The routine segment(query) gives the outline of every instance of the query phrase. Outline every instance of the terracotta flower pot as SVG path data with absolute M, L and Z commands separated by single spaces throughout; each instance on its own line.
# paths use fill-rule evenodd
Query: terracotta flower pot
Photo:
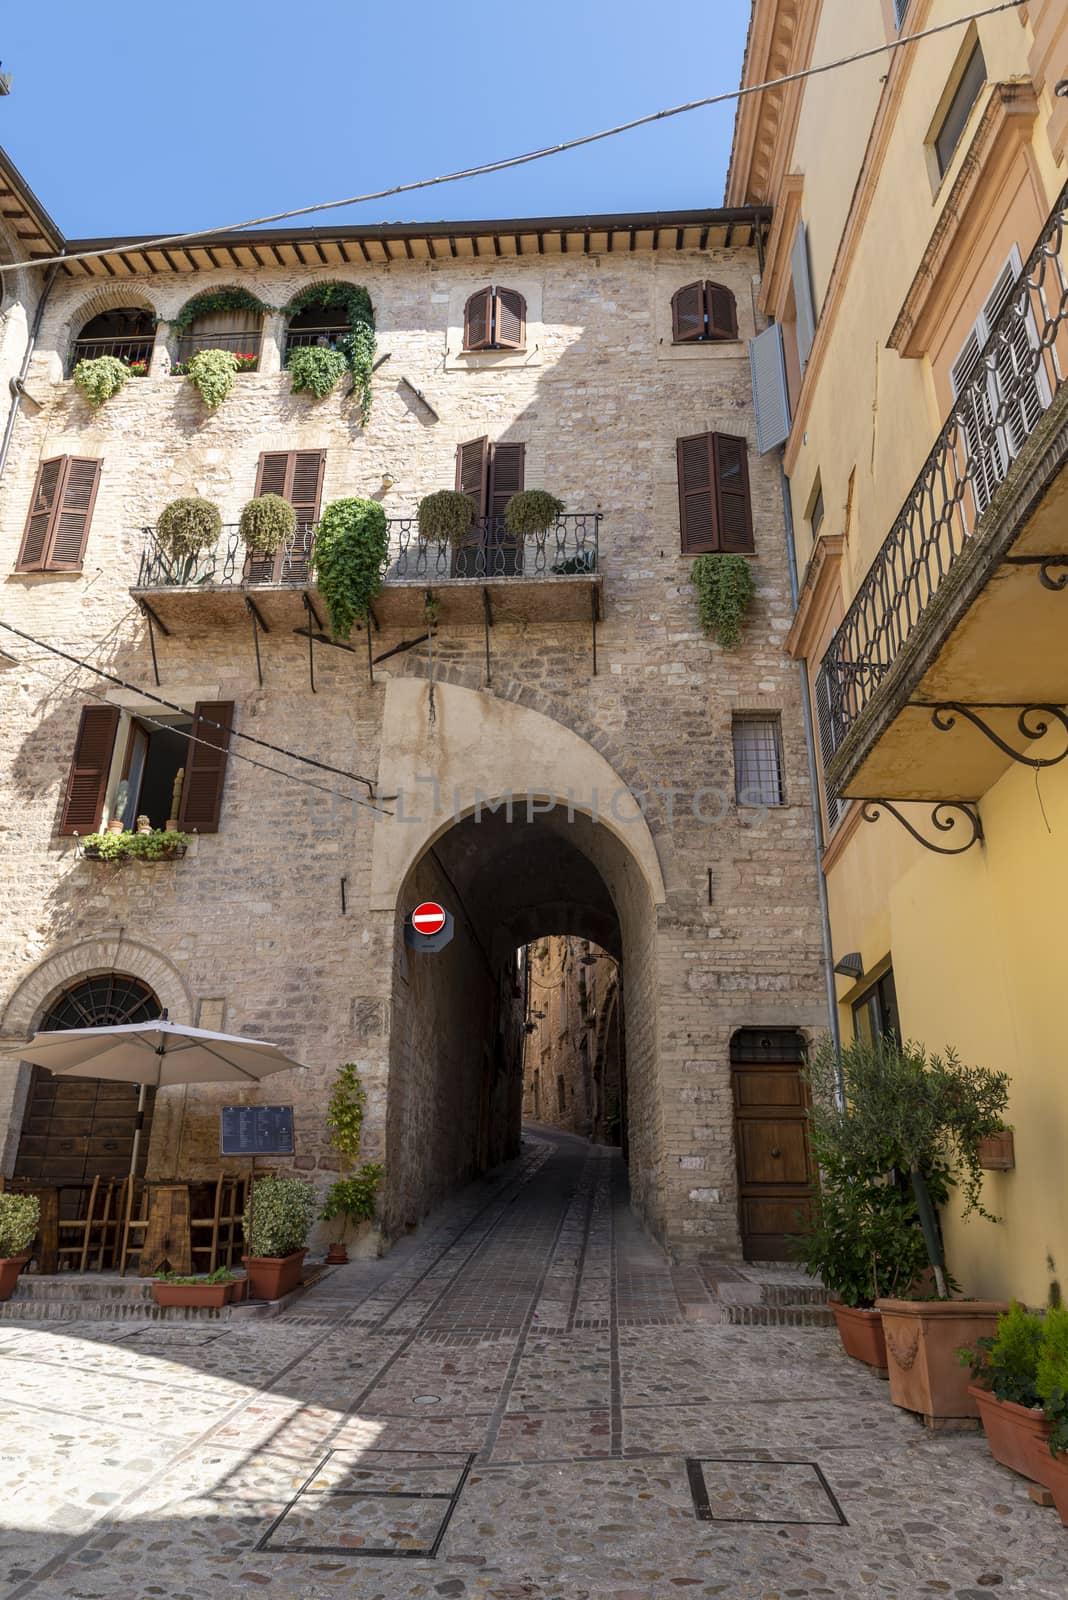
M 331 1243 L 326 1258 L 326 1264 L 337 1265 L 348 1264 L 349 1259 L 346 1247 L 343 1243 Z
M 929 1426 L 945 1427 L 978 1417 L 979 1411 L 971 1389 L 970 1371 L 961 1365 L 956 1353 L 962 1347 L 975 1348 L 978 1340 L 995 1336 L 998 1316 L 1010 1309 L 1006 1301 L 915 1301 L 883 1299 L 875 1303 L 881 1313 L 887 1350 L 891 1402 L 921 1415 Z
M 156 1280 L 152 1281 L 152 1297 L 155 1303 L 162 1307 L 204 1307 L 220 1309 L 230 1302 L 234 1288 L 234 1282 L 215 1283 L 179 1284 Z
M 835 1318 L 841 1343 L 847 1355 L 877 1369 L 885 1370 L 888 1364 L 885 1338 L 883 1331 L 881 1313 L 875 1309 L 854 1308 L 832 1299 L 829 1304 Z
M 5 1301 L 11 1298 L 16 1286 L 18 1278 L 24 1266 L 29 1259 L 29 1253 L 9 1258 L 0 1258 L 0 1301 Z
M 968 1391 L 977 1405 L 990 1451 L 997 1462 L 1034 1481 L 1046 1484 L 1053 1461 L 1048 1448 L 1050 1425 L 1043 1417 L 1041 1411 L 1027 1408 L 1011 1402 L 998 1400 L 990 1391 L 977 1384 L 970 1384 Z
M 302 1276 L 303 1262 L 306 1251 L 302 1249 L 283 1257 L 244 1257 L 248 1275 L 248 1292 L 251 1299 L 278 1300 L 299 1286 Z
M 1068 1528 L 1068 1453 L 1060 1452 L 1055 1456 L 1050 1455 L 1047 1444 L 1036 1445 L 1036 1452 L 1045 1455 L 1041 1470 L 1047 1475 L 1036 1479 L 1050 1489 L 1062 1524 Z

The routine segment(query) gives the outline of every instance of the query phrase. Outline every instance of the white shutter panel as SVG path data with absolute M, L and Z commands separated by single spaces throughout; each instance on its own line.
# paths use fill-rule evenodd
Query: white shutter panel
M 815 335 L 816 315 L 810 268 L 806 225 L 803 221 L 799 221 L 791 258 L 792 274 L 796 306 L 798 347 L 801 370 L 805 368 Z
M 773 324 L 749 342 L 749 349 L 756 420 L 758 453 L 763 454 L 784 443 L 789 434 L 791 421 L 782 333 L 779 324 Z

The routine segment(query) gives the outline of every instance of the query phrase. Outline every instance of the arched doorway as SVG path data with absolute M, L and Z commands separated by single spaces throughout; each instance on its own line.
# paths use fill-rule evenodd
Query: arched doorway
M 137 1114 L 138 1086 L 103 1079 L 54 1077 L 46 1068 L 33 1067 L 15 1163 L 14 1177 L 32 1184 L 56 1185 L 89 1183 L 94 1176 L 121 1178 L 129 1172 Z M 163 1010 L 154 992 L 142 981 L 126 973 L 106 972 L 82 979 L 65 990 L 52 1003 L 39 1023 L 39 1031 L 118 1025 L 153 1020 Z M 154 1089 L 147 1090 L 139 1169 L 142 1175 L 149 1145 Z

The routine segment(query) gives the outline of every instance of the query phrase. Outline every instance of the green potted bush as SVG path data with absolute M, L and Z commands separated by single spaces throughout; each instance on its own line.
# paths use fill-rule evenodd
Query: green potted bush
M 365 617 L 373 600 L 380 590 L 389 547 L 387 520 L 383 508 L 375 501 L 348 497 L 331 503 L 322 513 L 309 563 L 328 611 L 334 638 L 346 640 L 358 619 Z
M 208 410 L 216 410 L 232 389 L 237 375 L 242 368 L 242 363 L 233 351 L 209 348 L 196 351 L 184 368 L 185 374 L 196 389 Z
M 171 566 L 176 582 L 185 584 L 192 577 L 199 557 L 216 542 L 222 530 L 221 512 L 215 503 L 198 496 L 177 499 L 166 506 L 158 518 L 155 536 L 158 547 Z
M 219 1267 L 210 1273 L 186 1276 L 169 1273 L 158 1274 L 152 1281 L 152 1298 L 157 1305 L 167 1308 L 195 1308 L 222 1309 L 230 1302 L 238 1283 L 236 1275 L 227 1267 Z
M 505 508 L 505 520 L 509 535 L 518 542 L 528 537 L 541 538 L 553 527 L 565 509 L 563 502 L 545 490 L 531 489 L 518 492 L 509 499 Z
M 10 1299 L 16 1286 L 18 1278 L 29 1257 L 30 1250 L 37 1233 L 40 1219 L 40 1203 L 37 1196 L 8 1191 L 0 1192 L 0 1302 Z
M 81 359 L 76 365 L 72 375 L 75 384 L 89 403 L 95 407 L 100 406 L 124 387 L 130 375 L 130 367 L 112 355 Z
M 251 1186 L 243 1221 L 247 1253 L 245 1257 L 250 1298 L 279 1300 L 300 1284 L 307 1241 L 316 1213 L 315 1195 L 311 1185 L 299 1179 L 268 1175 Z
M 828 1093 L 833 1050 L 825 1045 L 816 1072 L 823 1117 L 835 1120 L 846 1163 L 861 1176 L 870 1169 L 873 1151 L 895 1184 L 912 1190 L 936 1298 L 911 1298 L 907 1287 L 876 1299 L 887 1347 L 891 1400 L 939 1425 L 976 1417 L 978 1410 L 956 1356 L 959 1347 L 993 1335 L 999 1313 L 1008 1309 L 1007 1302 L 951 1299 L 952 1282 L 947 1276 L 936 1210 L 954 1187 L 963 1203 L 963 1215 L 977 1214 L 995 1221 L 981 1204 L 983 1174 L 976 1155 L 981 1138 L 999 1124 L 1009 1096 L 1007 1075 L 963 1064 L 951 1048 L 939 1057 L 920 1046 L 888 1035 L 872 1043 L 857 1040 L 840 1052 L 844 1104 L 839 1109 Z
M 117 863 L 134 860 L 150 863 L 177 859 L 185 856 L 193 835 L 173 829 L 150 829 L 144 832 L 112 831 L 109 824 L 109 831 L 87 835 L 80 841 L 82 857 L 89 860 Z
M 298 347 L 290 352 L 286 360 L 286 368 L 290 375 L 292 392 L 308 392 L 320 400 L 331 393 L 349 368 L 349 363 L 343 350 L 313 345 Z
M 272 557 L 295 533 L 297 522 L 295 507 L 280 495 L 268 493 L 248 501 L 242 511 L 239 523 L 239 533 L 250 555 Z
M 1068 1524 L 1068 1309 L 1054 1304 L 1044 1316 L 1030 1311 L 1013 1301 L 1008 1312 L 999 1317 L 995 1335 L 959 1352 L 963 1365 L 972 1364 L 973 1384 L 969 1387 L 979 1411 L 988 1445 L 995 1461 L 1051 1489 L 1062 1523 Z
M 370 1221 L 374 1215 L 377 1192 L 384 1170 L 380 1164 L 371 1162 L 357 1166 L 361 1149 L 363 1123 L 366 1105 L 366 1094 L 355 1063 L 346 1063 L 338 1070 L 326 1115 L 331 1145 L 337 1155 L 340 1175 L 328 1192 L 320 1215 L 322 1220 L 340 1222 L 338 1237 L 332 1243 L 326 1260 L 331 1264 L 347 1263 L 346 1235 L 350 1226 Z
M 463 544 L 469 535 L 474 521 L 475 507 L 470 497 L 456 490 L 440 490 L 426 496 L 421 500 L 417 509 L 417 532 L 419 543 L 457 546 Z

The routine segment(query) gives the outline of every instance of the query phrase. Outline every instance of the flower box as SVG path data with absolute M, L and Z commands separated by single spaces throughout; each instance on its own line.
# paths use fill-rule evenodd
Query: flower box
M 1014 1134 L 1013 1129 L 1003 1129 L 986 1136 L 979 1142 L 978 1151 L 979 1164 L 984 1170 L 1005 1171 L 1015 1169 Z
M 230 1302 L 236 1285 L 235 1281 L 182 1283 L 165 1280 L 153 1279 L 152 1284 L 152 1297 L 155 1303 L 162 1307 L 192 1307 L 222 1309 Z

